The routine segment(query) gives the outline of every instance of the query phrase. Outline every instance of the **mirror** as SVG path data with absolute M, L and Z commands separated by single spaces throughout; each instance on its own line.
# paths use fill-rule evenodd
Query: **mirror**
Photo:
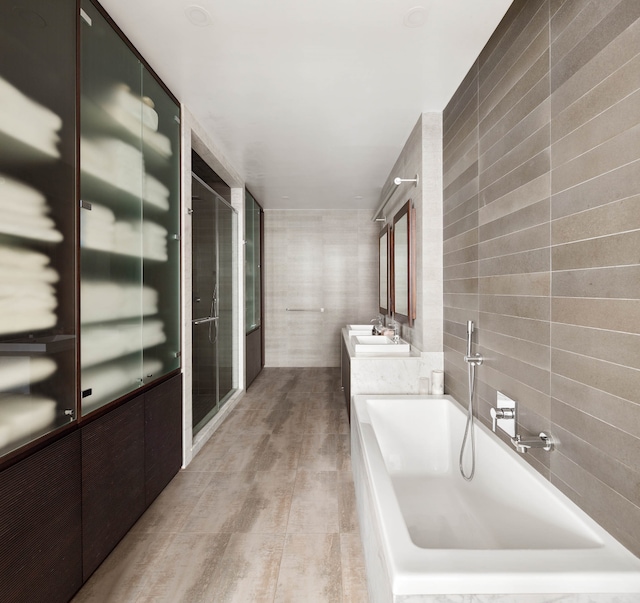
M 410 199 L 398 212 L 394 217 L 393 222 L 393 285 L 392 289 L 393 311 L 395 320 L 412 325 L 415 318 L 415 263 L 413 255 L 414 238 L 413 233 L 415 221 L 414 212 Z
M 391 230 L 388 224 L 381 232 L 379 236 L 379 313 L 387 315 L 390 310 L 390 272 L 391 264 L 390 260 L 391 244 Z

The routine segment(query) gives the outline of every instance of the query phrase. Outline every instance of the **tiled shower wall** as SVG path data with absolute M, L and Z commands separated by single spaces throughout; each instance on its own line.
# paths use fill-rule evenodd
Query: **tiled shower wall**
M 264 270 L 265 294 L 265 366 L 270 367 L 340 367 L 340 330 L 348 323 L 368 322 L 378 314 L 378 224 L 371 221 L 371 212 L 363 210 L 265 210 L 265 247 Z
M 477 321 L 477 347 L 486 359 L 478 371 L 480 418 L 488 425 L 489 407 L 495 404 L 497 389 L 519 401 L 521 433 L 548 431 L 559 440 L 556 451 L 527 453 L 526 459 L 630 549 L 640 556 L 640 6 L 639 0 L 516 0 L 443 113 L 444 145 L 444 344 L 447 389 L 461 401 L 467 397 L 464 351 L 467 319 Z

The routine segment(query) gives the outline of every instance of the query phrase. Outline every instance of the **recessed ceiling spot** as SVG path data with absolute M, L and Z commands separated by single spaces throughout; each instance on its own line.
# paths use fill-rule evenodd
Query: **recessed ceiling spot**
M 211 17 L 208 11 L 204 8 L 200 6 L 196 5 L 190 5 L 185 9 L 185 13 L 188 19 L 192 24 L 197 26 L 202 27 L 208 26 L 211 22 Z
M 422 26 L 426 23 L 427 17 L 427 10 L 421 6 L 417 6 L 410 9 L 405 15 L 403 21 L 404 26 L 410 28 L 417 28 Z

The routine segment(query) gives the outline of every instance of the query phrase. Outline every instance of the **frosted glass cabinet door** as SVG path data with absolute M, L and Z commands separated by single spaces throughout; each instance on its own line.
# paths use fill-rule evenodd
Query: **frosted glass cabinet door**
M 80 209 L 81 285 L 80 308 L 81 324 L 80 343 L 82 415 L 86 414 L 134 390 L 141 385 L 142 361 L 142 313 L 144 309 L 142 279 L 142 205 L 143 167 L 141 110 L 142 100 L 141 64 L 125 43 L 90 2 L 82 2 L 81 34 L 80 161 Z
M 75 0 L 0 2 L 0 458 L 74 420 L 76 412 L 76 351 L 75 300 L 76 293 L 75 180 Z
M 81 134 L 80 147 L 81 193 L 80 225 L 81 239 L 81 369 L 82 411 L 84 415 L 179 367 L 179 124 L 179 108 L 131 49 L 92 3 L 86 0 L 82 2 L 81 37 Z
M 145 314 L 143 322 L 144 353 L 143 380 L 149 382 L 180 367 L 180 213 L 180 128 L 179 107 L 147 70 L 143 70 L 143 129 L 142 134 L 145 171 L 143 182 L 143 270 L 144 292 L 157 298 L 157 311 L 155 315 Z

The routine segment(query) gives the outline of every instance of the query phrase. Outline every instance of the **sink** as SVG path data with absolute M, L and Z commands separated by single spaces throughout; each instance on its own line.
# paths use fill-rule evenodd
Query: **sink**
M 373 326 L 372 324 L 348 324 L 347 327 L 349 336 L 364 335 L 371 335 Z
M 354 347 L 356 353 L 360 352 L 392 354 L 401 354 L 410 352 L 410 344 L 401 340 L 397 344 L 393 342 L 391 338 L 384 336 L 362 335 L 355 336 Z

